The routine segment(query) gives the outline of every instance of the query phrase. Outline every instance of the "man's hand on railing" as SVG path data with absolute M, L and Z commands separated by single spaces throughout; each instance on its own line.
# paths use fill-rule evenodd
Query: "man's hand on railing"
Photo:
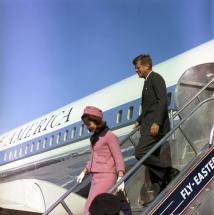
M 156 123 L 153 123 L 150 128 L 150 134 L 153 136 L 157 136 L 159 131 L 160 126 Z
M 125 187 L 125 183 L 123 182 L 117 187 L 117 191 L 121 191 L 119 190 L 124 191 Z M 117 182 L 121 180 L 122 177 L 120 175 L 117 180 Z

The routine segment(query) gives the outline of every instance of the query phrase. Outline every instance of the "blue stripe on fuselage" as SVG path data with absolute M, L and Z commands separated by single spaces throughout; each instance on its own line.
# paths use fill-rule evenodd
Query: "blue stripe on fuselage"
M 79 135 L 80 127 L 83 125 L 82 121 L 77 122 L 49 133 L 11 147 L 4 150 L 0 151 L 0 165 L 1 165 L 25 158 L 63 146 L 74 143 L 80 141 L 89 137 L 89 134 L 85 126 L 82 135 Z M 113 108 L 109 110 L 104 112 L 104 118 L 108 123 L 109 127 L 114 130 L 128 125 L 133 123 L 139 115 L 139 109 L 141 102 L 141 98 L 134 100 L 119 106 Z M 175 89 L 176 85 L 167 88 L 168 98 L 169 99 L 168 106 L 169 109 L 175 109 L 176 105 L 175 104 Z M 133 110 L 130 114 L 130 118 L 127 117 L 128 111 Z M 75 134 L 72 138 L 72 133 L 75 129 Z M 64 139 L 66 134 L 66 140 Z

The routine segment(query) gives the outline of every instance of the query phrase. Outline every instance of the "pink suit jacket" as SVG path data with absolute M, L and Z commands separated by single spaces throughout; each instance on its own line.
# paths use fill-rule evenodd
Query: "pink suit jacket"
M 115 173 L 119 171 L 124 171 L 125 173 L 125 166 L 122 155 L 118 139 L 111 130 L 108 130 L 104 136 L 99 136 L 99 140 L 92 146 L 91 147 L 91 152 L 90 159 L 86 167 L 89 172 L 110 172 Z

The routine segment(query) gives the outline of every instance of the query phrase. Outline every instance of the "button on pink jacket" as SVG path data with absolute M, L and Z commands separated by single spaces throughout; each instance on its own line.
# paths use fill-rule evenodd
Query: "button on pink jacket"
M 119 141 L 115 134 L 110 130 L 108 130 L 104 136 L 99 136 L 99 140 L 92 146 L 91 147 L 91 152 L 90 159 L 87 165 L 86 166 L 87 170 L 91 172 L 110 172 L 115 173 L 119 171 L 124 171 L 125 173 L 125 166 L 122 155 L 119 143 Z

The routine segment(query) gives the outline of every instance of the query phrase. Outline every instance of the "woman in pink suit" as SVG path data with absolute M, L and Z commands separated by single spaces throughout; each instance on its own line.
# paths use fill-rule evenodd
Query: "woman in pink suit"
M 125 167 L 118 139 L 108 127 L 103 120 L 103 115 L 102 111 L 98 108 L 91 106 L 87 106 L 84 110 L 84 112 L 81 118 L 89 131 L 94 133 L 93 134 L 90 139 L 91 145 L 91 154 L 90 159 L 86 166 L 78 177 L 77 182 L 81 183 L 86 174 L 90 172 L 92 173 L 92 180 L 89 195 L 86 203 L 84 209 L 84 214 L 87 214 L 92 201 L 98 194 L 107 192 L 117 181 L 121 179 L 125 172 Z M 124 182 L 118 188 L 118 190 L 124 190 Z

